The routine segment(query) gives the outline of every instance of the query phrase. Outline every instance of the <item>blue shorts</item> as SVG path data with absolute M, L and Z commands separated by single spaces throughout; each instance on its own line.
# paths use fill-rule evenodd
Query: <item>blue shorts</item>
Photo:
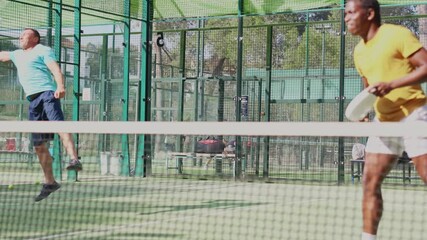
M 61 109 L 60 100 L 54 97 L 54 91 L 46 91 L 44 92 L 38 93 L 28 96 L 27 98 L 30 102 L 28 113 L 28 119 L 31 121 L 63 121 L 64 117 L 63 113 Z M 54 133 L 32 133 L 32 140 L 34 146 L 39 146 L 45 142 L 53 140 L 54 136 Z

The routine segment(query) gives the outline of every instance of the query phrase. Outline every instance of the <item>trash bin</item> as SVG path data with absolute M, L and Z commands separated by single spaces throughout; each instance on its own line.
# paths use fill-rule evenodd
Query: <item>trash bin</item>
M 121 168 L 121 157 L 120 153 L 115 152 L 110 155 L 110 164 L 109 171 L 110 169 L 110 174 L 118 176 L 119 174 L 120 176 Z
M 101 175 L 107 175 L 109 172 L 109 164 L 110 152 L 100 152 L 100 165 Z
M 100 155 L 100 161 L 101 175 L 116 175 L 116 176 L 120 175 L 120 166 L 121 158 L 120 153 L 116 152 L 101 152 Z

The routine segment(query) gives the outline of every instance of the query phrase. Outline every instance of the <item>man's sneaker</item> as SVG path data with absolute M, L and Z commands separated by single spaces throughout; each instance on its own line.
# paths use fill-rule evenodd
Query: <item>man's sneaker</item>
M 43 185 L 42 189 L 40 193 L 36 198 L 35 196 L 35 201 L 38 202 L 46 198 L 52 193 L 59 189 L 62 186 L 56 182 L 52 183 L 54 184 L 43 184 Z
M 69 164 L 66 168 L 67 170 L 71 170 L 80 171 L 82 170 L 82 166 L 81 162 L 77 159 L 73 159 L 75 160 L 70 160 Z

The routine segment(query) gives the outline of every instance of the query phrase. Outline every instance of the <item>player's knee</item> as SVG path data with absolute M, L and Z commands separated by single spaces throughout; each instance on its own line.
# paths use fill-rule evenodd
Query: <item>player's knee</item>
M 368 174 L 364 174 L 362 179 L 363 189 L 364 193 L 376 194 L 380 189 L 381 185 L 381 178 L 377 176 Z
M 422 174 L 418 174 L 420 175 L 420 177 L 426 186 L 427 184 L 427 168 Z
M 36 153 L 44 153 L 48 151 L 48 149 L 46 145 L 46 143 L 40 143 L 36 145 L 34 145 L 34 149 Z
M 419 176 L 423 182 L 427 185 L 427 156 L 426 158 L 425 155 L 421 158 L 415 158 L 413 159 L 413 163 L 415 166 Z

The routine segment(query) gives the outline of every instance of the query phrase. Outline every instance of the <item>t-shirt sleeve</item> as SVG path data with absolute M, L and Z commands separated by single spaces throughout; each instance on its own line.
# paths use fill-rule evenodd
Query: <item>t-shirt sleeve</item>
M 360 77 L 364 77 L 363 73 L 362 73 L 359 63 L 360 59 L 361 60 L 359 56 L 358 58 L 357 50 L 358 52 L 358 47 L 355 47 L 353 54 L 353 57 L 355 68 L 360 76 Z
M 9 52 L 9 56 L 11 61 L 14 63 L 16 62 L 16 56 L 15 55 L 16 51 L 11 51 L 13 52 Z
M 354 61 L 355 67 L 355 68 L 360 76 L 360 77 L 364 77 L 364 76 L 360 68 L 359 68 L 357 60 Z
M 399 49 L 402 54 L 402 56 L 406 58 L 410 56 L 414 53 L 416 52 L 423 47 L 423 46 L 418 39 L 410 30 L 406 28 L 402 28 L 401 34 L 400 34 L 399 38 L 400 40 Z
M 50 48 L 44 48 L 42 52 L 43 60 L 45 64 L 47 64 L 53 61 L 56 61 L 56 58 L 54 53 L 52 49 Z

